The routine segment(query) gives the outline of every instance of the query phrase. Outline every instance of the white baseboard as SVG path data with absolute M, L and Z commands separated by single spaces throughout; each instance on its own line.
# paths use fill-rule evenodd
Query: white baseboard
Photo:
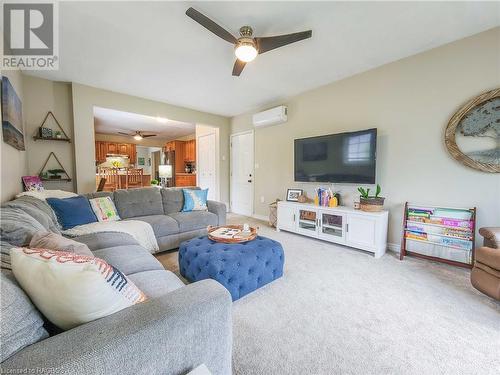
M 392 243 L 388 243 L 387 246 L 387 250 L 392 252 L 399 253 L 401 248 L 399 244 Z
M 258 220 L 267 221 L 269 220 L 269 217 L 264 215 L 261 215 L 256 214 L 252 215 L 252 218 L 254 218 Z

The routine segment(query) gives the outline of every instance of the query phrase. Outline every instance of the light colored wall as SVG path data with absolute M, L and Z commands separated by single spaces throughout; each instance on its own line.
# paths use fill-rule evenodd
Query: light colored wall
M 144 170 L 144 174 L 148 174 L 151 175 L 152 171 L 152 166 L 148 164 L 148 159 L 151 159 L 151 153 L 157 151 L 161 151 L 161 148 L 155 147 L 149 147 L 139 146 L 136 148 L 137 154 L 137 158 L 142 157 L 145 159 L 145 165 L 143 166 L 138 165 L 138 160 L 134 162 L 136 162 L 136 166 L 137 168 L 141 168 Z
M 288 123 L 255 130 L 255 188 L 254 207 L 256 215 L 268 215 L 268 204 L 278 198 L 284 199 L 287 187 L 300 187 L 311 193 L 316 184 L 293 182 L 293 139 L 298 138 L 378 127 L 377 179 L 386 198 L 386 206 L 390 211 L 389 242 L 398 244 L 400 239 L 403 207 L 405 201 L 440 205 L 478 208 L 478 226 L 500 225 L 500 176 L 468 168 L 455 161 L 447 152 L 443 139 L 445 127 L 450 118 L 463 103 L 483 92 L 500 86 L 500 27 L 381 67 L 299 95 L 284 102 L 272 103 L 266 108 L 279 104 L 287 104 L 289 111 Z M 251 129 L 251 113 L 234 117 L 231 122 L 231 133 Z M 356 191 L 357 185 L 335 184 L 333 189 L 340 190 L 345 203 L 351 204 L 357 196 Z
M 29 167 L 28 171 L 30 175 L 37 175 L 52 150 L 73 180 L 69 182 L 44 182 L 45 187 L 49 189 L 58 189 L 70 191 L 75 191 L 75 165 L 74 148 L 75 140 L 73 134 L 73 117 L 71 83 L 57 82 L 25 75 L 23 80 L 27 144 L 28 150 L 27 154 Z M 48 111 L 52 111 L 63 129 L 71 139 L 71 143 L 56 141 L 34 141 L 33 136 L 37 134 L 41 124 Z M 54 120 L 49 116 L 45 126 L 54 130 L 59 130 Z M 60 168 L 52 157 L 45 169 Z
M 12 199 L 15 195 L 23 190 L 22 186 L 21 177 L 28 174 L 28 160 L 26 151 L 20 151 L 4 142 L 2 133 L 0 142 L 1 152 L 1 190 L 0 194 L 2 202 Z M 1 71 L 2 76 L 6 76 L 10 81 L 14 89 L 22 102 L 25 144 L 26 148 L 28 147 L 26 143 L 27 138 L 25 112 L 26 106 L 24 102 L 23 79 L 26 77 L 18 70 L 7 71 Z M 4 36 L 0 33 L 0 38 Z
M 158 116 L 180 121 L 195 123 L 207 124 L 221 128 L 221 146 L 228 148 L 229 121 L 226 117 L 210 114 L 168 104 L 145 99 L 73 83 L 72 87 L 73 101 L 74 135 L 77 140 L 75 147 L 77 186 L 77 190 L 80 194 L 95 190 L 95 156 L 93 108 L 95 106 L 136 113 L 152 116 Z M 228 177 L 228 165 L 227 160 L 224 164 L 225 171 L 221 175 L 220 183 L 225 186 L 223 190 L 227 195 L 229 186 Z

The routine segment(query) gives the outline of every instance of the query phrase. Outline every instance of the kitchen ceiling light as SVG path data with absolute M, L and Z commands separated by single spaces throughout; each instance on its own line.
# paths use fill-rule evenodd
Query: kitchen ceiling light
M 143 137 L 139 134 L 135 134 L 137 135 L 134 135 L 133 139 L 134 137 L 134 139 L 139 141 L 143 139 Z
M 156 120 L 160 123 L 167 123 L 168 121 L 168 119 L 161 117 L 157 116 L 159 117 L 156 117 Z

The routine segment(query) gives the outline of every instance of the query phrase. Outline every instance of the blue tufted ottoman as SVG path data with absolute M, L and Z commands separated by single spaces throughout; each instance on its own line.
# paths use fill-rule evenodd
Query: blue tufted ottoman
M 192 282 L 210 278 L 217 281 L 227 288 L 234 301 L 246 295 L 283 275 L 284 255 L 283 249 L 280 243 L 265 237 L 260 236 L 249 242 L 238 244 L 231 244 L 219 243 L 211 240 L 206 236 L 191 239 L 180 244 L 179 251 L 179 263 L 181 276 Z

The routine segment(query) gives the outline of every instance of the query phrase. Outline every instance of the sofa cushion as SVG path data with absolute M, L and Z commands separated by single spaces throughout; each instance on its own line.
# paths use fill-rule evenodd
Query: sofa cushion
M 193 211 L 191 212 L 185 212 L 171 213 L 169 216 L 176 220 L 179 225 L 180 232 L 182 232 L 206 228 L 209 224 L 214 226 L 218 225 L 218 218 L 216 214 L 206 211 Z
M 1 239 L 15 246 L 27 246 L 35 232 L 42 231 L 46 231 L 46 228 L 31 216 L 21 209 L 10 207 L 3 207 L 1 210 L 1 220 L 0 233 Z
M 144 188 L 125 190 L 117 190 L 114 194 L 114 202 L 119 214 L 122 219 L 131 218 L 139 216 L 156 215 L 164 214 L 162 203 L 162 198 L 159 189 L 152 187 L 154 188 Z
M 180 288 L 184 286 L 184 283 L 172 272 L 164 270 L 160 271 L 156 270 L 154 271 L 147 271 L 134 274 L 129 276 L 129 279 L 149 298 L 156 298 Z
M 15 353 L 25 347 L 48 337 L 48 333 L 43 327 L 44 322 L 41 315 L 18 284 L 12 272 L 3 269 L 0 273 L 1 280 L 0 284 L 1 288 L 0 319 L 0 350 L 0 362 L 2 362 Z
M 9 207 L 21 209 L 36 220 L 43 225 L 46 230 L 56 233 L 60 233 L 58 224 L 54 213 L 51 207 L 44 201 L 28 196 L 23 196 L 21 197 L 3 204 L 2 207 Z
M 181 188 L 162 188 L 161 191 L 162 200 L 164 212 L 166 214 L 168 214 L 181 211 L 183 207 L 184 201 L 184 196 Z
M 56 214 L 58 221 L 64 230 L 70 229 L 76 226 L 96 222 L 98 221 L 90 205 L 88 198 L 81 196 L 72 197 L 63 199 L 55 198 L 47 198 L 46 201 L 52 208 Z
M 46 232 L 36 232 L 33 236 L 28 247 L 33 248 L 41 248 L 59 251 L 71 252 L 80 255 L 93 256 L 88 246 L 72 239 L 66 238 L 61 235 L 56 233 Z
M 117 246 L 104 248 L 93 251 L 94 256 L 104 260 L 117 268 L 123 273 L 128 276 L 138 272 L 154 270 L 164 270 L 164 269 L 160 262 L 145 249 L 138 245 L 119 245 Z
M 83 194 L 83 196 L 87 197 L 89 200 L 95 198 L 110 197 L 112 200 L 114 196 L 114 192 L 102 191 L 100 192 L 95 192 Z
M 131 218 L 125 220 L 138 220 L 143 221 L 151 225 L 152 228 L 156 237 L 161 237 L 173 234 L 179 233 L 179 226 L 176 220 L 175 220 L 169 216 L 162 214 L 158 215 L 139 216 Z
M 2 269 L 11 270 L 10 250 L 14 247 L 15 246 L 13 246 L 7 242 L 2 240 L 1 242 L 0 240 L 0 261 L 1 259 L 0 265 Z
M 92 252 L 101 249 L 111 247 L 127 245 L 139 245 L 139 243 L 130 235 L 126 233 L 112 232 L 98 232 L 84 235 L 72 238 L 76 241 L 86 244 Z

